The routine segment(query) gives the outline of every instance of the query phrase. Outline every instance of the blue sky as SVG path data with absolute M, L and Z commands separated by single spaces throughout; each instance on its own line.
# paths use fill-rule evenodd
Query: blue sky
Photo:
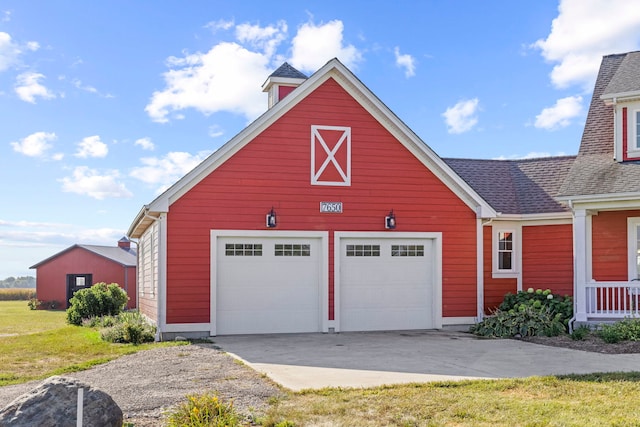
M 123 1 L 1 0 L 0 5 L 0 173 L 2 201 L 0 212 L 0 278 L 35 273 L 27 267 L 75 243 L 115 245 L 142 207 L 266 110 L 267 100 L 260 87 L 268 75 L 285 60 L 309 76 L 334 56 L 348 66 L 377 96 L 442 157 L 489 158 L 507 159 L 576 153 L 601 56 L 640 49 L 640 10 L 635 2 L 623 0 L 509 1 L 331 1 Z

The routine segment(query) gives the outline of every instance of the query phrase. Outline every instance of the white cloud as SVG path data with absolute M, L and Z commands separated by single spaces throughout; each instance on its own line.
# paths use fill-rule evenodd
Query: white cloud
M 548 61 L 556 64 L 551 73 L 552 83 L 559 88 L 565 88 L 575 84 L 580 85 L 587 91 L 591 91 L 603 55 L 630 51 L 640 49 L 640 8 L 636 2 L 625 0 L 561 0 L 559 6 L 559 15 L 553 20 L 551 31 L 547 38 L 536 41 L 531 47 L 540 49 L 543 57 Z
M 478 123 L 477 113 L 479 109 L 479 102 L 478 98 L 467 100 L 462 100 L 453 106 L 448 108 L 442 115 L 445 119 L 446 124 L 448 128 L 448 133 L 454 134 L 458 134 L 466 132 L 472 129 Z
M 121 229 L 103 228 L 91 229 L 79 227 L 75 224 L 49 223 L 43 222 L 21 221 L 8 221 L 0 219 L 0 240 L 3 245 L 8 245 L 16 247 L 34 247 L 46 244 L 51 244 L 67 246 L 78 243 L 84 243 L 101 244 L 115 246 L 118 239 L 125 234 L 125 230 Z M 34 262 L 39 260 L 34 259 Z
M 72 176 L 63 178 L 59 180 L 62 184 L 62 188 L 64 192 L 70 192 L 91 197 L 100 200 L 107 198 L 129 198 L 133 194 L 126 188 L 124 184 L 118 181 L 119 173 L 117 170 L 112 170 L 104 171 L 102 175 L 96 170 L 92 170 L 85 166 L 79 166 L 74 169 Z
M 149 137 L 145 137 L 143 138 L 137 139 L 134 143 L 134 145 L 139 146 L 144 150 L 148 150 L 151 151 L 155 150 L 155 146 Z
M 279 21 L 277 26 L 273 26 L 261 27 L 257 25 L 241 24 L 236 27 L 236 36 L 239 42 L 243 43 L 247 43 L 254 48 L 262 51 L 269 57 L 273 56 L 279 44 L 286 38 L 287 28 L 287 24 L 283 21 Z
M 343 45 L 343 31 L 344 27 L 342 21 L 338 20 L 333 20 L 326 24 L 316 25 L 311 22 L 304 24 L 298 28 L 297 34 L 292 41 L 292 55 L 290 61 L 292 66 L 302 71 L 314 72 L 335 56 L 348 67 L 353 69 L 362 59 L 362 54 L 352 45 Z
M 75 154 L 76 157 L 83 158 L 93 157 L 96 158 L 103 158 L 107 156 L 108 152 L 108 148 L 107 144 L 103 143 L 98 135 L 86 137 L 77 144 L 78 148 L 77 152 Z
M 228 111 L 243 115 L 251 121 L 263 112 L 267 105 L 259 86 L 269 74 L 269 58 L 260 53 L 250 51 L 235 43 L 224 42 L 214 46 L 209 52 L 187 55 L 183 58 L 170 58 L 167 64 L 173 68 L 164 73 L 166 89 L 154 92 L 150 101 L 145 110 L 155 122 L 168 122 L 168 115 L 191 107 L 207 115 L 220 111 Z
M 50 143 L 58 138 L 55 133 L 40 132 L 36 132 L 24 138 L 17 142 L 11 142 L 11 145 L 15 151 L 30 157 L 41 157 L 45 155 L 46 151 L 53 147 Z M 55 157 L 54 155 L 54 160 L 58 160 Z
M 129 175 L 147 184 L 158 186 L 157 194 L 163 191 L 182 177 L 200 163 L 211 154 L 211 151 L 203 151 L 193 155 L 186 152 L 170 152 L 164 157 L 150 157 L 141 159 L 142 166 L 133 169 Z
M 57 97 L 52 92 L 38 81 L 46 77 L 42 74 L 33 72 L 26 72 L 17 76 L 16 80 L 15 91 L 21 100 L 31 103 L 36 103 L 36 97 L 40 97 L 44 99 L 51 99 Z
M 395 47 L 394 52 L 396 61 L 396 65 L 401 68 L 404 68 L 405 72 L 405 77 L 411 77 L 415 75 L 415 58 L 408 54 L 400 54 L 399 47 Z
M 583 98 L 580 96 L 572 96 L 556 100 L 556 104 L 552 107 L 544 108 L 540 114 L 536 116 L 536 118 L 534 126 L 541 129 L 552 130 L 569 126 L 572 119 L 582 114 L 582 104 Z
M 106 98 L 114 98 L 114 96 L 113 95 L 108 93 L 104 94 L 99 91 L 95 87 L 88 85 L 84 84 L 81 80 L 77 79 L 73 79 L 71 82 L 76 88 L 85 91 L 89 93 L 95 94 L 101 97 Z M 64 80 L 64 76 L 62 76 L 61 79 Z
M 221 136 L 224 135 L 224 131 L 217 125 L 212 125 L 209 127 L 208 134 L 211 138 L 216 138 Z
M 27 49 L 32 51 L 36 51 L 40 49 L 40 45 L 38 42 L 34 41 L 30 41 L 26 43 L 26 47 Z
M 13 42 L 11 37 L 8 33 L 0 32 L 0 71 L 6 70 L 15 64 L 21 52 L 20 48 L 17 44 Z
M 232 20 L 227 21 L 222 19 L 221 19 L 217 21 L 212 21 L 206 24 L 204 28 L 209 28 L 214 32 L 215 32 L 220 29 L 223 30 L 228 30 L 234 26 L 234 21 Z
M 507 156 L 502 155 L 491 160 L 516 160 L 527 159 L 542 158 L 556 156 L 566 156 L 566 153 L 562 152 L 559 152 L 555 154 L 552 154 L 548 152 L 530 152 L 524 155 L 520 155 L 516 154 Z

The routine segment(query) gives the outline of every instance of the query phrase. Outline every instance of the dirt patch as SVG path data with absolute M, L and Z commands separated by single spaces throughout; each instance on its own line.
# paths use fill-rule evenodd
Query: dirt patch
M 584 340 L 573 340 L 569 335 L 562 335 L 555 337 L 529 337 L 519 338 L 519 340 L 543 345 L 566 348 L 591 352 L 610 354 L 619 354 L 640 353 L 640 341 L 628 341 L 612 344 L 604 342 L 602 339 L 590 333 Z

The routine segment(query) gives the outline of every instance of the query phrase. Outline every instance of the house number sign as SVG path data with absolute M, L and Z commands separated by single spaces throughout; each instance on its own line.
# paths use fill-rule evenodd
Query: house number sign
M 320 202 L 320 213 L 342 213 L 343 211 L 343 207 L 342 202 Z

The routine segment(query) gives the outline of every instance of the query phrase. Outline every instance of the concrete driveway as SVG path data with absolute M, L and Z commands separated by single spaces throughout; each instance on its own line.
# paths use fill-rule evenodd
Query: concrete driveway
M 380 332 L 326 334 L 285 334 L 226 336 L 215 337 L 214 342 L 224 350 L 285 387 L 295 391 L 303 389 L 329 387 L 367 387 L 388 384 L 481 378 L 486 379 L 537 376 L 557 374 L 626 371 L 640 371 L 640 354 L 608 355 L 539 345 L 513 340 L 495 340 L 479 338 L 467 333 L 448 331 L 394 331 Z

